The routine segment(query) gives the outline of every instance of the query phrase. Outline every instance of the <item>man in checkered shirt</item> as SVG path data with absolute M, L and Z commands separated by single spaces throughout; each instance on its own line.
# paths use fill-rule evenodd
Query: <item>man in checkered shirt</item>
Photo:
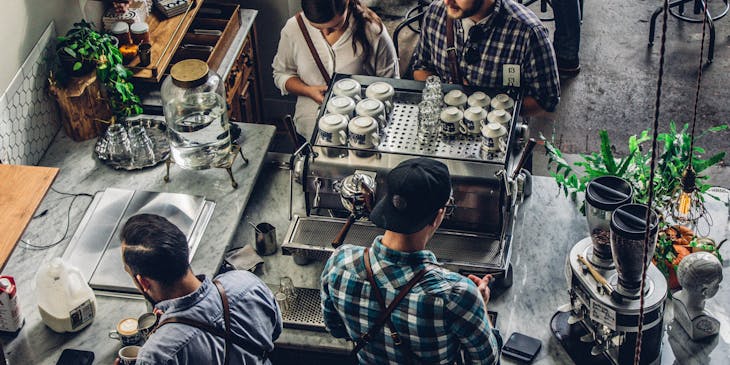
M 545 28 L 535 14 L 514 0 L 437 0 L 432 3 L 424 15 L 419 42 L 413 56 L 414 80 L 424 80 L 430 75 L 436 75 L 446 82 L 467 84 L 490 88 L 501 88 L 507 85 L 519 87 L 523 90 L 522 114 L 534 115 L 554 111 L 559 101 L 560 92 L 559 79 L 554 51 Z M 450 67 L 447 43 L 447 22 L 453 22 L 455 61 L 458 66 L 458 75 L 454 75 Z
M 361 335 L 369 331 L 383 312 L 376 297 L 378 290 L 387 306 L 402 292 L 407 293 L 388 317 L 392 322 L 374 331 L 357 355 L 360 364 L 405 364 L 414 363 L 453 364 L 462 351 L 466 362 L 472 364 L 496 364 L 499 360 L 499 346 L 488 319 L 486 304 L 490 293 L 488 286 L 491 276 L 481 278 L 471 275 L 467 278 L 441 267 L 433 253 L 424 248 L 445 217 L 454 209 L 449 171 L 443 163 L 428 158 L 414 158 L 401 163 L 387 175 L 388 194 L 375 206 L 370 216 L 372 222 L 385 230 L 384 235 L 377 237 L 367 251 L 358 246 L 343 245 L 332 254 L 321 275 L 322 303 L 325 323 L 332 336 L 360 341 Z M 374 287 L 371 283 L 366 267 L 364 252 L 368 253 Z M 416 284 L 409 290 L 404 289 L 414 276 Z M 396 331 L 399 342 L 392 334 L 391 327 Z M 426 273 L 418 278 L 424 268 Z

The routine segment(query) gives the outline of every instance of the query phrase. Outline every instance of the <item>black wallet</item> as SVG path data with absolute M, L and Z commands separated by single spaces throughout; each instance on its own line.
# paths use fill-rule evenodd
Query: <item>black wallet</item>
M 502 354 L 528 363 L 533 361 L 541 349 L 541 340 L 515 332 L 509 338 L 502 348 Z

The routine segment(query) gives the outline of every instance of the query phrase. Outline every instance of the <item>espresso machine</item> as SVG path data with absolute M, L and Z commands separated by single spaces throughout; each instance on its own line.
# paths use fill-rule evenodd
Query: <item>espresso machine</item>
M 369 84 L 386 82 L 394 88 L 392 107 L 385 124 L 379 131 L 380 144 L 370 149 L 353 147 L 351 143 L 335 146 L 323 143 L 317 129 L 310 141 L 294 154 L 292 161 L 293 180 L 304 189 L 306 216 L 294 216 L 282 245 L 282 253 L 295 256 L 295 263 L 307 260 L 326 260 L 340 243 L 367 246 L 384 231 L 368 221 L 369 205 L 374 206 L 388 191 L 386 174 L 404 160 L 419 157 L 435 158 L 447 165 L 450 171 L 456 208 L 451 216 L 445 220 L 427 247 L 448 269 L 464 274 L 493 274 L 497 279 L 497 284 L 508 288 L 513 283 L 510 262 L 513 224 L 518 205 L 522 199 L 522 188 L 525 178 L 518 166 L 529 153 L 521 144 L 527 134 L 527 127 L 517 122 L 517 117 L 510 119 L 505 153 L 488 155 L 480 153 L 481 136 L 461 135 L 455 138 L 439 138 L 427 143 L 417 140 L 419 104 L 425 82 L 354 75 L 335 74 L 322 105 L 326 105 L 332 94 L 332 85 L 342 79 L 349 78 L 361 84 L 364 91 Z M 492 97 L 502 92 L 515 100 L 509 111 L 510 115 L 518 116 L 522 97 L 517 89 L 492 90 L 458 85 L 442 84 L 443 93 L 459 88 L 467 94 L 481 91 Z M 321 109 L 318 120 L 327 112 Z
M 633 364 L 639 321 L 643 247 L 645 236 L 647 206 L 638 204 L 630 204 L 633 190 L 625 180 L 612 176 L 605 176 L 592 180 L 586 187 L 586 213 L 590 235 L 573 246 L 567 258 L 565 270 L 570 303 L 562 307 L 551 319 L 552 331 L 576 364 Z M 652 212 L 649 248 L 647 259 L 648 265 L 644 291 L 644 317 L 643 321 L 640 364 L 657 363 L 660 358 L 663 327 L 664 304 L 668 290 L 664 275 L 651 263 L 658 233 L 658 216 Z

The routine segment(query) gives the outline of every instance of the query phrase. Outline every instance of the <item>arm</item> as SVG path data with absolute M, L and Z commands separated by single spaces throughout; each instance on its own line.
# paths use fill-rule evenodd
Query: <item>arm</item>
M 377 37 L 379 38 L 374 56 L 375 68 L 376 76 L 391 78 L 400 78 L 399 61 L 398 56 L 395 50 L 392 39 L 384 25 L 380 33 Z M 375 26 L 371 26 L 377 31 L 379 27 Z
M 433 72 L 427 70 L 421 69 L 419 70 L 414 70 L 413 72 L 413 76 L 414 80 L 419 81 L 424 81 L 430 76 L 434 74 Z
M 282 29 L 277 52 L 272 63 L 274 81 L 276 85 L 281 91 L 282 95 L 286 95 L 290 93 L 311 98 L 319 104 L 323 101 L 323 94 L 327 87 L 326 85 L 308 85 L 301 80 L 296 60 L 295 50 L 292 38 L 288 29 L 295 29 L 299 32 L 298 28 L 291 28 L 288 21 L 286 26 Z
M 525 95 L 524 93 L 522 114 L 529 116 L 537 116 L 543 114 L 554 112 L 559 101 L 560 93 L 560 85 L 554 51 L 545 29 L 541 27 L 532 28 L 532 33 L 529 41 L 530 45 L 525 63 L 524 77 Z
M 488 321 L 486 306 L 477 286 L 470 282 L 461 282 L 455 288 L 447 305 L 446 319 L 452 324 L 449 331 L 458 337 L 463 348 L 468 355 L 469 363 L 476 364 L 497 364 L 499 360 L 499 348 Z
M 433 16 L 432 5 L 426 12 L 422 21 L 421 32 L 420 36 L 412 57 L 413 76 L 414 80 L 421 81 L 425 81 L 428 76 L 435 74 L 435 68 L 431 61 L 432 57 L 428 31 L 437 31 L 434 29 L 430 29 L 436 26 L 431 24 L 432 23 L 438 24 L 437 20 L 431 19 Z
M 330 282 L 330 273 L 334 262 L 337 262 L 336 257 L 338 252 L 335 252 L 326 263 L 321 275 L 321 304 L 323 312 L 323 316 L 326 327 L 333 337 L 340 338 L 349 338 L 344 322 L 337 311 L 332 300 L 329 290 Z

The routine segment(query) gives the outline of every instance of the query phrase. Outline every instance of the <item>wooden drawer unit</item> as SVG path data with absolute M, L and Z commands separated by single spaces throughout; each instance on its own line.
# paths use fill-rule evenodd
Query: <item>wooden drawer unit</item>
M 252 26 L 251 32 L 247 36 L 245 40 L 240 54 L 239 54 L 226 82 L 226 89 L 228 93 L 228 100 L 231 111 L 231 118 L 238 121 L 251 122 L 259 122 L 261 113 L 261 104 L 260 99 L 261 95 L 257 60 L 256 53 L 256 39 L 255 30 Z

